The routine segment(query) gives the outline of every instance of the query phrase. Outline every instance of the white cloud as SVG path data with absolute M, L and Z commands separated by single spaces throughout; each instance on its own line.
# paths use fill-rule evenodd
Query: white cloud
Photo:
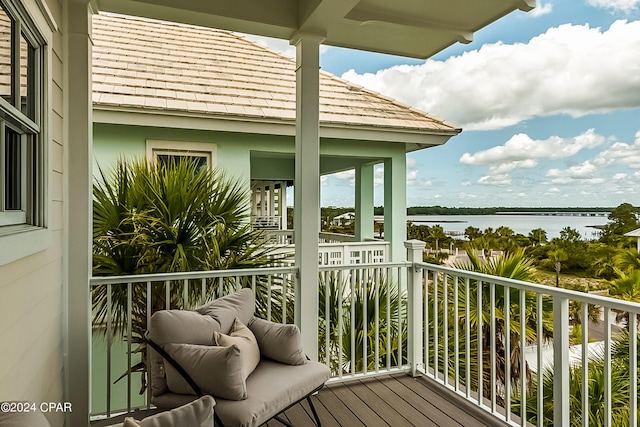
M 526 160 L 509 162 L 496 165 L 492 165 L 489 170 L 489 173 L 493 175 L 505 174 L 519 168 L 524 169 L 529 169 L 533 168 L 537 166 L 537 161 L 532 159 L 528 159 Z
M 533 17 L 537 17 L 541 16 L 546 15 L 552 12 L 554 6 L 550 3 L 543 4 L 539 1 L 538 3 L 534 9 L 528 14 L 532 16 Z
M 473 184 L 469 181 L 464 181 L 460 183 L 462 184 L 460 185 L 465 186 L 469 186 Z
M 620 19 L 604 30 L 583 25 L 567 24 L 552 28 L 524 43 L 505 44 L 501 42 L 485 45 L 478 50 L 470 51 L 443 61 L 427 60 L 424 64 L 412 66 L 402 65 L 372 73 L 358 74 L 353 69 L 343 74 L 344 78 L 404 102 L 469 129 L 496 129 L 515 124 L 532 117 L 560 114 L 567 114 L 576 117 L 592 113 L 600 113 L 622 108 L 640 107 L 640 62 L 630 60 L 629 52 L 640 52 L 640 21 L 628 22 Z
M 483 185 L 498 186 L 502 186 L 511 185 L 512 181 L 510 176 L 507 174 L 501 174 L 497 175 L 488 175 L 481 177 L 478 181 L 478 183 Z
M 635 134 L 635 140 L 633 144 L 629 144 L 622 142 L 616 142 L 609 148 L 603 151 L 594 159 L 594 163 L 599 166 L 608 165 L 625 165 L 633 169 L 640 169 L 640 131 Z
M 592 185 L 599 184 L 606 182 L 605 178 L 595 176 L 597 170 L 596 166 L 589 161 L 587 161 L 581 164 L 573 166 L 563 170 L 554 168 L 547 171 L 546 176 L 552 178 L 551 182 L 557 184 L 566 184 L 580 182 L 580 183 Z
M 640 0 L 587 0 L 587 4 L 588 4 L 594 7 L 612 10 L 615 11 L 621 11 L 627 13 L 631 12 L 636 9 L 637 9 L 640 4 Z
M 471 165 L 502 165 L 508 163 L 516 163 L 515 167 L 535 168 L 534 159 L 557 159 L 572 156 L 583 149 L 597 147 L 606 141 L 604 137 L 597 134 L 592 128 L 582 134 L 572 138 L 564 138 L 553 136 L 545 140 L 534 140 L 525 134 L 517 134 L 512 137 L 503 145 L 493 147 L 473 154 L 465 153 L 460 157 L 460 162 Z
M 628 174 L 624 173 L 618 173 L 614 175 L 612 179 L 618 181 L 623 180 L 627 178 Z

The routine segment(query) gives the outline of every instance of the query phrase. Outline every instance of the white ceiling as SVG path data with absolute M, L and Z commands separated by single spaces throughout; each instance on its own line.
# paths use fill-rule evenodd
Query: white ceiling
M 310 33 L 324 38 L 324 44 L 419 58 L 427 58 L 456 42 L 470 42 L 474 32 L 516 9 L 528 11 L 535 7 L 535 0 L 202 0 L 96 0 L 99 10 L 180 22 L 290 40 L 300 34 Z

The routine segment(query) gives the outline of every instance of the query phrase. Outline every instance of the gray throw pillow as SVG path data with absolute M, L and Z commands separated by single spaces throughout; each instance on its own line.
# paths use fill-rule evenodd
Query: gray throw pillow
M 241 400 L 246 399 L 246 383 L 243 373 L 243 366 L 240 348 L 235 344 L 227 347 L 184 344 L 166 344 L 164 350 L 186 371 L 203 393 L 229 400 Z M 196 394 L 182 376 L 169 362 L 165 362 L 165 369 L 168 388 L 172 392 L 180 394 Z
M 235 318 L 238 318 L 242 323 L 246 325 L 252 317 L 255 311 L 255 298 L 252 290 L 248 288 L 244 288 L 237 292 L 217 299 L 195 310 L 201 314 L 211 316 L 220 326 L 219 331 L 223 333 L 228 334 L 231 329 Z
M 307 362 L 302 346 L 300 330 L 296 325 L 284 324 L 280 324 L 255 317 L 253 317 L 248 325 L 249 329 L 253 332 L 257 341 L 261 354 L 266 357 L 281 363 L 292 365 L 301 365 Z
M 227 347 L 235 344 L 239 347 L 243 363 L 243 378 L 246 379 L 255 369 L 260 361 L 260 352 L 258 344 L 254 335 L 248 327 L 243 324 L 236 318 L 229 335 L 223 334 L 216 331 L 213 334 L 213 343 L 219 346 Z

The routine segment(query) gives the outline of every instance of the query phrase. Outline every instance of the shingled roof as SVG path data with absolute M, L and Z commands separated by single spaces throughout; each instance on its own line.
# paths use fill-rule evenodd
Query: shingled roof
M 112 14 L 100 14 L 93 17 L 93 96 L 94 110 L 133 110 L 149 112 L 182 112 L 186 114 L 211 115 L 222 118 L 238 117 L 295 122 L 295 60 L 272 51 L 233 32 L 194 26 Z M 326 72 L 320 72 L 320 125 L 361 126 L 453 135 L 461 131 L 456 127 L 387 97 L 355 85 Z

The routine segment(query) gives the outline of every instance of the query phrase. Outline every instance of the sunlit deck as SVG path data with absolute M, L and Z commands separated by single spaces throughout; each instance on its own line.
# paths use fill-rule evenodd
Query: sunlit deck
M 361 380 L 328 385 L 312 398 L 324 427 L 341 426 L 438 426 L 449 427 L 504 426 L 505 424 L 438 385 L 423 377 L 415 378 L 405 374 L 396 374 Z M 285 414 L 288 421 L 297 426 L 313 425 L 310 407 L 304 402 L 288 410 Z M 265 424 L 269 427 L 279 427 L 283 425 L 275 420 Z

